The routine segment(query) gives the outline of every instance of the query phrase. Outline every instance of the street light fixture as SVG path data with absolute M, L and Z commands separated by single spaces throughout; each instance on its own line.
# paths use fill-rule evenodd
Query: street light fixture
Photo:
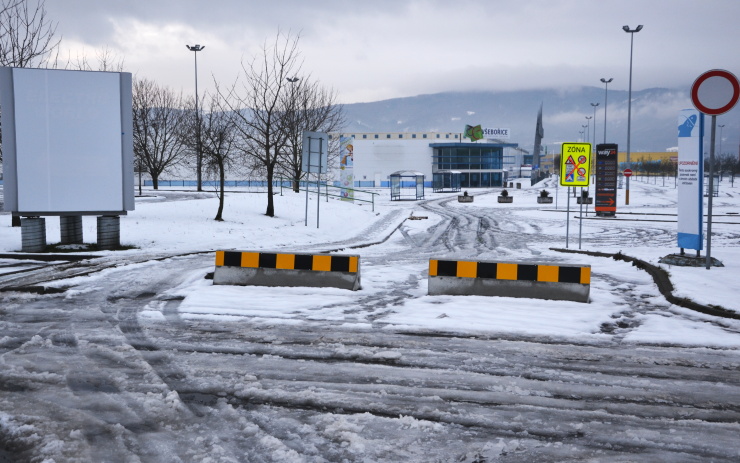
M 632 81 L 633 42 L 635 32 L 639 32 L 643 27 L 642 25 L 638 25 L 636 29 L 631 29 L 626 24 L 622 29 L 627 33 L 629 33 L 631 38 L 630 55 L 629 87 L 628 96 L 628 116 L 627 139 L 627 144 L 626 157 L 627 167 L 631 168 L 630 158 L 631 126 L 631 103 Z M 625 201 L 625 205 L 629 205 L 629 187 L 630 179 L 628 176 L 626 180 Z
M 720 129 L 719 146 L 719 152 L 720 158 L 722 155 L 722 130 L 725 125 L 726 124 L 719 124 L 717 125 Z
M 197 191 L 202 191 L 202 157 L 201 134 L 201 129 L 199 109 L 198 84 L 197 59 L 197 52 L 202 51 L 205 47 L 198 44 L 192 46 L 186 45 L 189 50 L 194 52 L 195 62 L 195 101 L 196 121 L 197 151 L 196 155 L 197 183 Z
M 604 139 L 603 143 L 606 143 L 607 115 L 607 103 L 608 87 L 608 83 L 612 82 L 614 78 L 609 78 L 608 80 L 604 78 L 600 78 L 601 82 L 605 84 L 605 102 L 604 109 L 605 113 L 604 118 L 605 122 L 604 123 Z
M 294 95 L 295 88 L 295 84 L 301 79 L 297 77 L 287 77 L 286 79 L 291 85 L 291 102 L 290 102 L 293 113 L 292 116 L 294 119 L 295 115 L 295 93 Z
M 587 131 L 586 142 L 589 142 L 590 136 L 590 121 L 592 118 L 592 116 L 585 116 L 585 117 L 587 120 Z

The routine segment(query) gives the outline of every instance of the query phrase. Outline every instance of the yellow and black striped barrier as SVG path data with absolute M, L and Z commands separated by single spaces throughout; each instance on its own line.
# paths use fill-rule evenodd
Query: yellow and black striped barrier
M 484 261 L 468 261 L 429 259 L 429 295 L 480 295 L 565 300 L 571 300 L 579 302 L 588 302 L 591 274 L 590 265 L 570 265 Z
M 360 259 L 357 255 L 263 252 L 255 251 L 217 251 L 215 261 L 214 284 L 227 285 L 288 286 L 333 287 L 354 290 L 360 289 Z

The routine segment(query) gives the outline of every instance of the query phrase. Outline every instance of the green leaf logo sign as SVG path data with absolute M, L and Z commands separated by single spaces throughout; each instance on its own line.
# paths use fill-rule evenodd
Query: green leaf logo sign
M 483 131 L 481 125 L 474 126 L 466 125 L 465 130 L 464 137 L 469 139 L 475 141 L 479 140 L 483 138 Z

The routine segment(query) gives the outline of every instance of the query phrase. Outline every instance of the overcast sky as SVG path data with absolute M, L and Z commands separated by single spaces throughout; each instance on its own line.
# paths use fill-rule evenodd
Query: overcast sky
M 243 62 L 248 62 L 268 42 L 273 42 L 278 32 L 300 34 L 299 48 L 304 61 L 302 71 L 337 91 L 341 103 L 363 102 L 447 91 L 524 89 L 575 86 L 601 86 L 600 77 L 614 78 L 609 89 L 628 89 L 630 38 L 621 26 L 644 24 L 644 29 L 635 35 L 633 89 L 688 87 L 702 72 L 719 67 L 740 75 L 740 34 L 737 24 L 740 14 L 740 0 L 725 0 L 312 0 L 45 0 L 49 18 L 57 23 L 64 54 L 95 56 L 96 51 L 106 47 L 124 59 L 125 70 L 186 93 L 194 92 L 194 59 L 185 45 L 201 44 L 207 48 L 198 54 L 199 90 L 213 88 L 213 78 L 226 85 L 235 82 Z

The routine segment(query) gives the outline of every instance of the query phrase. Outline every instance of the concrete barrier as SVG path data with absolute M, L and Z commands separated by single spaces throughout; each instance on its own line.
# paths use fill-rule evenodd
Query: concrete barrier
M 252 251 L 216 251 L 216 264 L 213 281 L 217 285 L 237 285 L 311 287 L 333 287 L 352 290 L 360 290 L 360 259 L 358 255 L 259 252 Z
M 524 263 L 481 261 L 462 261 L 430 259 L 429 266 L 428 295 L 473 295 L 515 297 L 588 302 L 590 287 L 591 266 L 569 265 L 560 265 L 541 263 Z

